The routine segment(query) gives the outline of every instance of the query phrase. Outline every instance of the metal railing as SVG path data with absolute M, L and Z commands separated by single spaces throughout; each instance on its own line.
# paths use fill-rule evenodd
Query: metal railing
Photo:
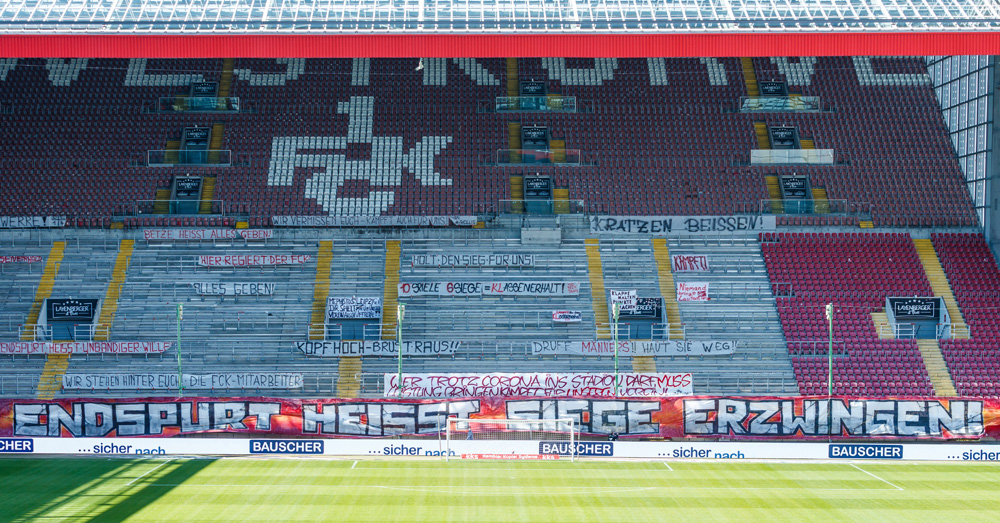
M 337 340 L 343 340 L 343 324 L 329 324 L 331 323 L 313 324 L 311 323 L 307 325 L 307 338 L 310 339 Z
M 778 214 L 823 214 L 856 215 L 870 215 L 873 209 L 873 205 L 865 202 L 854 202 L 844 199 L 813 199 L 797 200 L 763 199 L 756 202 L 743 202 L 736 205 L 736 214 L 759 214 L 763 215 Z
M 219 166 L 231 166 L 233 162 L 233 155 L 231 150 L 174 149 L 176 150 L 148 150 L 145 157 L 145 167 L 165 167 L 198 165 Z
M 544 150 L 526 149 L 500 149 L 495 156 L 495 164 L 500 165 L 523 165 L 542 166 L 546 165 L 577 166 L 585 164 L 581 150 L 577 149 Z
M 168 217 L 174 215 L 179 215 L 183 213 L 173 213 L 172 210 L 176 210 L 178 205 L 182 207 L 191 206 L 199 208 L 206 203 L 211 209 L 211 214 L 220 215 L 243 215 L 240 210 L 248 204 L 218 200 L 137 200 L 132 202 L 126 202 L 115 204 L 113 208 L 116 216 L 159 216 Z M 204 217 L 197 212 L 183 214 L 192 216 L 198 215 Z
M 156 106 L 156 112 L 161 113 L 196 112 L 239 112 L 241 109 L 240 99 L 237 97 L 201 97 L 179 96 L 173 96 L 169 97 L 160 97 Z
M 792 112 L 818 112 L 822 110 L 820 97 L 810 96 L 753 97 L 743 95 L 740 99 L 740 113 L 747 113 Z
M 507 97 L 496 97 L 494 108 L 496 112 L 523 112 L 544 111 L 577 112 L 577 108 L 576 97 L 567 97 L 555 95 L 551 96 L 529 96 Z
M 659 323 L 654 323 L 651 329 L 652 339 L 657 340 L 682 339 L 686 339 L 686 325 L 682 323 L 681 324 Z
M 494 206 L 487 209 L 485 214 L 520 214 L 524 213 L 537 214 L 586 214 L 586 206 L 584 200 L 542 200 L 520 199 L 505 199 L 503 200 L 498 200 Z
M 18 397 L 26 397 L 34 395 L 39 379 L 38 373 L 34 374 L 0 374 L 0 395 Z

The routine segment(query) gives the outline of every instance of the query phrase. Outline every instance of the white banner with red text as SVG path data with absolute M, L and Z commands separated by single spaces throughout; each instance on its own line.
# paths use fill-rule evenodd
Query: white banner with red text
M 19 355 L 42 354 L 90 354 L 94 353 L 121 354 L 145 354 L 162 353 L 171 347 L 171 342 L 126 342 L 92 341 L 90 342 L 74 342 L 64 343 L 42 342 L 0 342 L 0 354 L 15 354 Z
M 398 297 L 433 296 L 515 296 L 577 296 L 580 292 L 580 282 L 400 282 L 398 286 Z
M 722 341 L 712 340 L 669 340 L 635 341 L 627 340 L 618 342 L 618 354 L 624 356 L 702 355 L 732 355 L 738 342 L 727 340 Z M 615 355 L 615 343 L 610 340 L 597 340 L 593 341 L 535 341 L 531 342 L 532 355 L 544 355 L 548 354 L 557 355 L 567 354 L 584 355 Z
M 0 264 L 11 263 L 38 263 L 43 261 L 43 256 L 0 256 Z
M 616 397 L 615 374 L 611 373 L 500 373 L 478 374 L 447 374 L 403 373 L 403 386 L 401 392 L 397 373 L 384 373 L 384 396 L 389 397 L 398 397 L 402 391 L 402 397 L 423 398 L 439 398 L 473 396 L 506 397 L 558 397 L 571 396 Z M 692 391 L 692 373 L 620 373 L 618 377 L 618 397 L 652 397 L 690 395 Z
M 313 255 L 283 254 L 259 254 L 255 255 L 204 255 L 198 256 L 198 265 L 210 267 L 239 267 L 262 266 L 299 265 L 310 263 L 313 259 Z
M 710 272 L 708 257 L 705 255 L 671 255 L 672 272 Z
M 195 241 L 235 239 L 258 240 L 274 238 L 274 231 L 269 229 L 143 229 L 143 238 L 148 241 L 189 240 Z
M 275 283 L 261 282 L 193 282 L 191 285 L 199 295 L 228 296 L 237 295 L 273 295 L 276 285 Z
M 705 282 L 677 282 L 676 287 L 677 301 L 709 301 L 709 283 Z

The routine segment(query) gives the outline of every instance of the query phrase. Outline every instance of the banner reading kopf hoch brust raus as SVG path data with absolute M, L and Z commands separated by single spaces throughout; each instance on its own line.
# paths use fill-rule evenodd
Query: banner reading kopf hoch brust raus
M 769 440 L 850 439 L 902 440 L 937 440 L 997 438 L 1000 434 L 1000 400 L 924 398 L 876 399 L 841 397 L 650 397 L 630 398 L 558 397 L 476 397 L 439 399 L 339 399 L 211 398 L 62 399 L 56 400 L 0 399 L 0 437 L 55 437 L 172 436 L 216 432 L 285 436 L 370 437 L 437 434 L 445 417 L 537 419 L 573 418 L 582 434 L 603 435 L 613 433 L 638 437 Z

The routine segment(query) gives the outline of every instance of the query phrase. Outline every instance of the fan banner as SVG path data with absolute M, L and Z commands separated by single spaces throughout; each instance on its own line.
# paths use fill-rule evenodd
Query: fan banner
M 259 240 L 274 238 L 274 231 L 270 229 L 143 229 L 143 238 L 148 241 L 187 240 L 196 241 L 234 239 Z
M 757 232 L 774 231 L 776 227 L 776 216 L 615 216 L 597 215 L 590 218 L 590 233 L 638 234 L 658 236 L 672 236 L 714 234 L 724 232 Z
M 705 282 L 677 282 L 676 287 L 677 301 L 706 301 L 710 300 L 708 292 L 709 283 Z
M 219 267 L 273 266 L 286 265 L 299 265 L 306 264 L 312 261 L 313 255 L 281 254 L 258 254 L 256 255 L 204 255 L 198 256 L 198 265 L 202 266 Z
M 570 296 L 580 295 L 580 282 L 402 282 L 397 284 L 398 292 L 398 297 L 433 296 Z
M 107 437 L 140 436 L 160 437 L 221 432 L 287 437 L 383 437 L 438 434 L 444 418 L 554 419 L 573 418 L 582 434 L 605 436 L 616 432 L 623 437 L 724 440 L 909 440 L 996 439 L 1000 434 L 1000 399 L 961 399 L 927 398 L 873 399 L 846 397 L 666 397 L 655 398 L 533 397 L 506 398 L 477 396 L 444 400 L 380 398 L 281 399 L 261 397 L 214 398 L 197 397 L 101 398 L 44 400 L 0 398 L 0 437 Z
M 672 272 L 710 272 L 708 257 L 705 255 L 671 255 Z
M 62 343 L 44 342 L 0 342 L 0 354 L 15 354 L 20 355 L 43 354 L 94 354 L 98 353 L 115 354 L 154 354 L 163 353 L 172 346 L 171 342 L 127 342 L 91 341 L 89 342 L 66 342 Z
M 43 260 L 42 256 L 32 255 L 34 256 L 0 256 L 0 264 L 11 263 L 35 263 L 42 262 Z
M 396 373 L 384 373 L 384 396 L 389 397 L 461 397 L 466 396 L 515 397 L 520 396 L 543 397 L 584 395 L 609 398 L 620 397 L 654 397 L 690 394 L 692 390 L 692 375 L 688 373 L 619 373 L 617 392 L 615 385 L 616 375 L 612 373 L 499 373 L 477 374 L 402 374 L 403 385 L 400 392 L 399 377 Z

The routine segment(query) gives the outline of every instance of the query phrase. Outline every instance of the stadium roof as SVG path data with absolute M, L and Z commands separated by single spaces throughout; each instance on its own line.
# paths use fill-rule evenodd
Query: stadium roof
M 352 34 L 362 31 L 370 34 L 427 33 L 616 33 L 637 31 L 655 33 L 743 32 L 758 31 L 795 32 L 991 31 L 1000 28 L 1000 6 L 992 0 L 761 0 L 755 1 L 695 0 L 321 0 L 0 0 L 0 34 L 68 34 L 83 33 L 110 34 L 278 34 L 285 33 Z

